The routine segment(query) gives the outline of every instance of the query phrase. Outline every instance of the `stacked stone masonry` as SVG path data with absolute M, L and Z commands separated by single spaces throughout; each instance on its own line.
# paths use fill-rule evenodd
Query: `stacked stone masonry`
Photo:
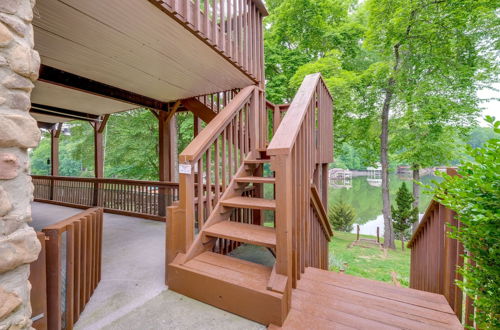
M 33 187 L 29 173 L 28 148 L 36 147 L 40 139 L 40 132 L 35 121 L 29 114 L 31 92 L 34 86 L 33 82 L 37 79 L 40 63 L 39 54 L 33 49 L 34 43 L 32 23 L 35 0 L 0 0 L 0 330 L 9 329 L 31 329 L 30 285 L 28 281 L 29 271 L 29 264 L 37 259 L 40 249 L 36 234 L 29 224 L 31 217 L 30 203 L 33 197 Z

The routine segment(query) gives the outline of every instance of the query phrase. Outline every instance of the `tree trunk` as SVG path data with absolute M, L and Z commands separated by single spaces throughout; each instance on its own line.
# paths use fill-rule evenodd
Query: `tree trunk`
M 393 92 L 392 88 L 395 82 L 393 78 L 390 78 L 389 80 L 381 115 L 381 124 L 380 147 L 381 153 L 380 155 L 382 171 L 381 175 L 382 181 L 382 193 L 383 207 L 382 211 L 384 220 L 384 247 L 387 248 L 395 249 L 394 236 L 390 210 L 391 210 L 390 203 L 389 187 L 388 168 L 388 145 L 389 123 L 389 116 L 390 104 L 393 96 Z
M 401 246 L 403 252 L 404 250 L 404 240 L 402 237 L 401 242 Z
M 413 199 L 414 197 L 413 207 L 417 209 L 418 211 L 419 203 L 420 186 L 418 183 L 420 180 L 420 176 L 419 169 L 420 171 L 420 166 L 416 164 L 415 163 L 412 167 L 413 175 Z M 412 231 L 415 232 L 416 228 L 417 228 L 419 223 L 418 219 L 419 215 L 417 211 L 417 219 L 413 223 L 412 227 Z

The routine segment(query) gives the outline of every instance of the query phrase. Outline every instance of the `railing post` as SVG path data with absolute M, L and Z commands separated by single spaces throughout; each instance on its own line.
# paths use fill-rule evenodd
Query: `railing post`
M 194 175 L 192 171 L 192 167 L 189 163 L 191 167 L 191 173 L 179 173 L 179 202 L 178 206 L 172 206 L 167 208 L 168 212 L 167 227 L 167 241 L 166 262 L 166 266 L 174 260 L 175 256 L 179 253 L 185 253 L 194 240 L 194 221 L 195 217 L 194 210 Z
M 276 247 L 276 273 L 282 275 L 287 276 L 288 280 L 286 289 L 287 303 L 285 310 L 285 317 L 291 307 L 292 268 L 292 238 L 293 204 L 293 191 L 292 160 L 290 155 L 278 155 L 271 158 L 271 168 L 275 171 L 276 207 L 275 215 L 276 237 L 277 244 Z
M 60 237 L 57 230 L 44 230 L 44 234 L 49 238 L 46 242 L 47 281 L 47 320 L 49 329 L 61 329 L 61 312 L 60 303 L 61 295 L 60 297 L 61 287 L 60 275 L 61 263 L 61 256 L 60 252 L 61 244 Z

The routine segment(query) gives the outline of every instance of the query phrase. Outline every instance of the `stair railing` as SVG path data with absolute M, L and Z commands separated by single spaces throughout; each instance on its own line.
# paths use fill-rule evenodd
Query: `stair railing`
M 263 124 L 261 111 L 264 107 L 264 95 L 262 90 L 256 86 L 248 86 L 240 91 L 194 139 L 179 156 L 179 200 L 177 204 L 168 208 L 167 233 L 167 247 L 166 260 L 168 265 L 178 253 L 185 253 L 194 240 L 195 231 L 200 231 L 233 177 L 249 153 L 264 144 L 262 129 Z
M 473 315 L 475 311 L 472 298 L 463 292 L 455 281 L 463 281 L 463 276 L 457 269 L 467 263 L 473 263 L 462 243 L 448 236 L 452 229 L 448 226 L 462 227 L 453 211 L 436 201 L 432 200 L 420 221 L 419 225 L 408 243 L 408 248 L 411 248 L 410 279 L 410 288 L 444 295 L 444 296 L 459 319 L 466 326 L 474 327 Z M 455 169 L 447 169 L 448 175 L 456 175 Z
M 321 227 L 320 219 L 324 214 L 319 217 L 314 215 L 317 209 L 311 206 L 312 193 L 310 187 L 313 182 L 321 186 L 321 193 L 326 191 L 325 182 L 327 163 L 331 162 L 333 157 L 332 126 L 332 98 L 320 74 L 313 74 L 306 77 L 282 120 L 269 145 L 267 153 L 271 158 L 271 168 L 275 171 L 276 207 L 275 220 L 277 240 L 275 272 L 288 278 L 286 290 L 290 297 L 291 286 L 295 287 L 301 273 L 309 266 L 327 268 L 327 242 L 332 232 L 321 233 L 325 239 L 318 240 L 311 232 L 320 233 Z M 320 202 L 326 206 L 326 194 L 318 193 L 314 201 Z M 319 180 L 320 174 L 324 177 Z

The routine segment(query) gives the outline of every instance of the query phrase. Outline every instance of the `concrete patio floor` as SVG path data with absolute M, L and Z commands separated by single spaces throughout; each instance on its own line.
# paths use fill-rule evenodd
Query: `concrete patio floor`
M 264 329 L 264 326 L 168 290 L 164 283 L 165 223 L 105 213 L 104 217 L 103 238 L 102 273 L 101 281 L 75 326 L 75 329 L 242 329 Z M 34 202 L 32 206 L 33 227 L 37 230 L 82 211 L 82 210 Z

